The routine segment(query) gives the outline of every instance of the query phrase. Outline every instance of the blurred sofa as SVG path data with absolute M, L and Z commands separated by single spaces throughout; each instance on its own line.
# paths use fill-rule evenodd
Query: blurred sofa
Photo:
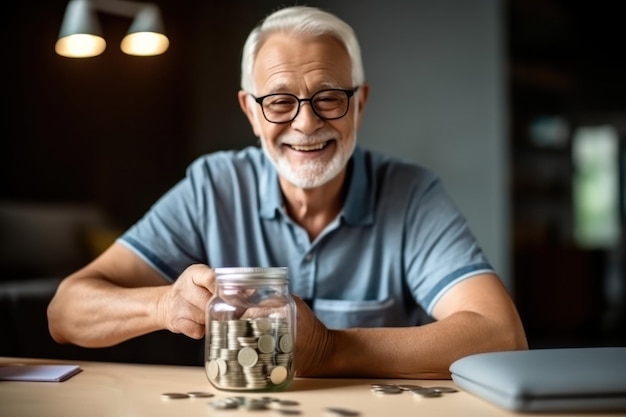
M 47 306 L 62 278 L 88 263 L 113 242 L 119 233 L 101 208 L 91 204 L 48 204 L 0 201 L 0 356 L 50 358 L 58 359 L 184 365 L 199 365 L 203 363 L 204 342 L 165 331 L 156 332 L 136 338 L 112 347 L 94 349 L 56 343 L 49 334 L 46 312 Z

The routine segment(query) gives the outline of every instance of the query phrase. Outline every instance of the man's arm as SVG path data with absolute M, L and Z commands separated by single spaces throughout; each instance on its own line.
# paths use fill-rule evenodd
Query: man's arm
M 188 267 L 173 284 L 168 283 L 161 275 L 130 250 L 120 243 L 115 243 L 93 262 L 63 280 L 48 307 L 49 332 L 57 342 L 74 344 L 86 347 L 106 347 L 157 330 L 166 329 L 198 339 L 204 336 L 205 306 L 212 295 L 214 276 L 213 271 L 205 265 L 195 265 Z
M 296 367 L 300 376 L 334 376 L 429 379 L 450 377 L 448 369 L 453 361 L 469 354 L 490 351 L 527 349 L 527 343 L 522 324 L 514 305 L 498 277 L 492 274 L 483 274 L 462 281 L 447 291 L 437 303 L 433 311 L 436 322 L 421 326 L 396 328 L 360 328 L 340 330 L 328 330 L 317 320 L 302 301 L 298 300 L 298 325 Z

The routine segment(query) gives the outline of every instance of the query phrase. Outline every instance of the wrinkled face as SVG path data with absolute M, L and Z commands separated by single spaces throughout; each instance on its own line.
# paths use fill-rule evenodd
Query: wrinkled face
M 296 118 L 290 122 L 279 124 L 271 123 L 265 119 L 259 105 L 249 96 L 240 96 L 240 101 L 265 152 L 283 179 L 300 188 L 312 188 L 321 186 L 334 178 L 344 170 L 356 144 L 356 134 L 364 101 L 358 92 L 350 100 L 348 113 L 344 117 L 334 120 L 323 120 L 314 113 L 309 102 L 303 102 Z M 269 37 L 258 52 L 253 71 L 255 88 L 254 95 L 259 97 L 274 93 L 289 93 L 301 98 L 309 98 L 318 91 L 331 88 L 353 89 L 349 56 L 343 46 L 332 37 L 312 38 L 308 39 L 277 33 Z

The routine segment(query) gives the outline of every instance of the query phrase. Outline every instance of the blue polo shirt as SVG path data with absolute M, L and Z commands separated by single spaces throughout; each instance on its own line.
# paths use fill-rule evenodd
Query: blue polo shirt
M 203 263 L 215 267 L 288 267 L 290 291 L 308 301 L 315 313 L 329 328 L 403 326 L 420 324 L 424 312 L 430 314 L 436 302 L 451 286 L 473 275 L 493 271 L 462 216 L 446 193 L 437 177 L 422 167 L 357 147 L 348 165 L 348 192 L 341 213 L 311 242 L 306 231 L 292 220 L 285 211 L 276 170 L 259 147 L 249 147 L 239 151 L 223 151 L 200 157 L 189 166 L 185 177 L 154 204 L 148 212 L 119 239 L 170 281 L 175 280 L 184 269 L 193 263 Z

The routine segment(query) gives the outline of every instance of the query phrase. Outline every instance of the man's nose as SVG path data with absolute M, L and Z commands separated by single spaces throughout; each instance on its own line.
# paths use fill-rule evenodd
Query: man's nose
M 312 106 L 310 102 L 301 102 L 300 109 L 295 119 L 291 123 L 291 127 L 306 134 L 312 133 L 324 125 L 324 120 L 319 117 L 314 111 Z

